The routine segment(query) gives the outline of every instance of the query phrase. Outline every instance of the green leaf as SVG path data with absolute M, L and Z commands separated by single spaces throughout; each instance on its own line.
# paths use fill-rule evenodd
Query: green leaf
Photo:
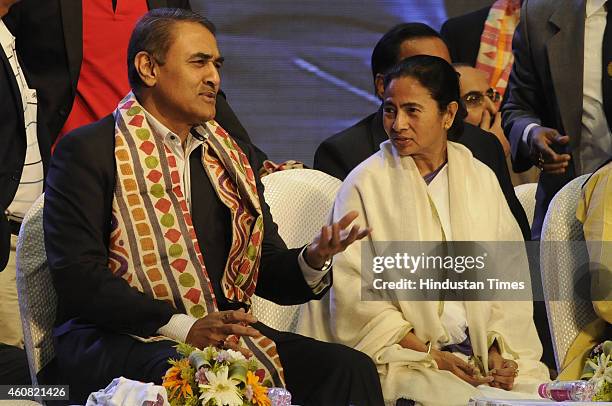
M 246 383 L 246 379 L 247 369 L 246 364 L 241 362 L 236 362 L 229 366 L 229 368 L 228 377 L 234 379 L 238 380 L 243 383 Z

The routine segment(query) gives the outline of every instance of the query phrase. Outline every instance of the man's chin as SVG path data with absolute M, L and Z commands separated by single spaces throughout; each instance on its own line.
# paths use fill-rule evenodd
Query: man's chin
M 207 110 L 207 111 L 200 115 L 200 118 L 199 122 L 204 123 L 205 123 L 211 120 L 215 119 L 216 114 L 216 110 L 215 107 L 213 107 L 208 109 Z

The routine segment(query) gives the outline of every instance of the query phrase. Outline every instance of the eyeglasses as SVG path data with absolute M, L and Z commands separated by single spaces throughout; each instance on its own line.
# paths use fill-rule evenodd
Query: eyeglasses
M 490 88 L 483 92 L 473 91 L 468 93 L 462 97 L 462 99 L 467 107 L 477 107 L 483 104 L 485 96 L 489 98 L 492 102 L 496 103 L 501 100 L 501 94 L 494 89 Z

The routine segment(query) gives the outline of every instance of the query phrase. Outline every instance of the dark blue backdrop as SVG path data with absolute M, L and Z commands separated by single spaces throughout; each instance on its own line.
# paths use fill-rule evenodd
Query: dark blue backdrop
M 213 21 L 217 26 L 219 47 L 226 60 L 222 75 L 222 86 L 231 104 L 256 144 L 277 161 L 296 159 L 311 165 L 315 149 L 323 139 L 353 124 L 358 120 L 376 110 L 378 103 L 372 92 L 372 81 L 369 64 L 372 48 L 381 35 L 395 24 L 407 21 L 422 21 L 438 29 L 447 17 L 465 13 L 492 3 L 491 0 L 246 0 L 214 1 L 192 0 L 192 6 Z

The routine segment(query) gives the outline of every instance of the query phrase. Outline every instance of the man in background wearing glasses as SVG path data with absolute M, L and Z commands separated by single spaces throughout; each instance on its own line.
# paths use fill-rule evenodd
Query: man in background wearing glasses
M 486 73 L 480 70 L 465 64 L 454 64 L 455 68 L 460 75 L 460 84 L 461 96 L 468 112 L 465 122 L 479 127 L 484 130 L 493 134 L 498 138 L 504 150 L 510 172 L 513 185 L 536 182 L 538 181 L 539 172 L 535 167 L 525 172 L 519 173 L 512 171 L 510 156 L 510 145 L 508 139 L 504 133 L 501 123 L 501 113 L 499 110 L 501 102 L 501 94 L 489 85 Z

